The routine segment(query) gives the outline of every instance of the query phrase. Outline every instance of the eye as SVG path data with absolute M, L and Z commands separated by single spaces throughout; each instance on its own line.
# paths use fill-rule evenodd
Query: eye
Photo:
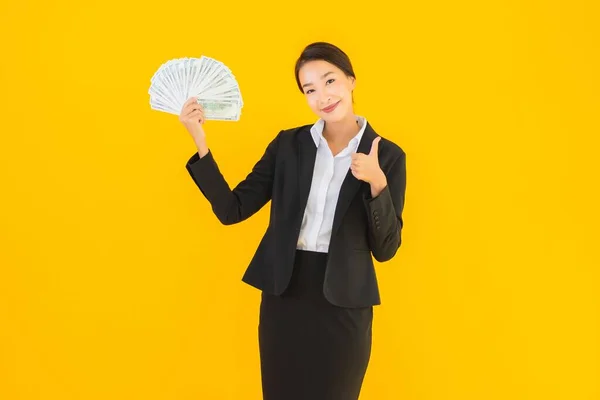
M 327 83 L 332 82 L 336 81 L 334 80 L 336 79 L 332 78 L 328 80 Z
M 310 94 L 312 90 L 313 92 L 314 90 L 315 89 L 310 89 L 306 91 L 306 94 Z

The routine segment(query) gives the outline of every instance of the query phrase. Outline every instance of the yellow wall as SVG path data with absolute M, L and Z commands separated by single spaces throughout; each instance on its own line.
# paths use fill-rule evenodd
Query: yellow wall
M 209 56 L 225 62 L 239 79 L 245 103 L 240 123 L 208 122 L 206 128 L 211 148 L 231 186 L 243 179 L 278 130 L 315 121 L 294 81 L 293 65 L 303 46 L 318 39 L 336 43 L 350 55 L 357 73 L 356 112 L 366 116 L 379 133 L 397 142 L 406 151 L 408 176 L 403 245 L 395 260 L 377 266 L 384 304 L 376 309 L 373 352 L 361 400 L 600 399 L 599 212 L 599 13 L 594 1 L 442 1 L 377 4 L 373 2 L 295 2 L 287 6 L 249 2 L 84 2 L 3 0 L 0 6 L 0 142 L 0 399 L 261 399 L 257 335 L 259 292 L 239 280 L 268 222 L 268 206 L 243 224 L 222 227 L 183 166 L 196 148 L 176 116 L 151 110 L 147 92 L 152 74 L 168 58 Z

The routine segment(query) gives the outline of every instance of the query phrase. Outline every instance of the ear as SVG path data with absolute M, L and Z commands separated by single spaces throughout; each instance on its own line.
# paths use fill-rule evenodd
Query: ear
M 354 77 L 350 77 L 351 81 L 351 86 L 352 90 L 354 89 L 356 85 L 356 81 Z

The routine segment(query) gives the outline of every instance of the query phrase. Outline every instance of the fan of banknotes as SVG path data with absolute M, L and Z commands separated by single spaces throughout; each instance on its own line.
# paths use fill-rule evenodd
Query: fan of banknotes
M 203 106 L 205 120 L 237 121 L 240 119 L 243 102 L 239 86 L 234 75 L 229 68 L 222 63 L 210 57 L 202 56 L 198 58 L 179 58 L 170 60 L 160 66 L 151 79 L 151 84 L 148 92 L 150 96 L 150 105 L 152 109 L 169 113 L 179 115 L 184 104 L 190 97 L 197 97 L 197 102 Z

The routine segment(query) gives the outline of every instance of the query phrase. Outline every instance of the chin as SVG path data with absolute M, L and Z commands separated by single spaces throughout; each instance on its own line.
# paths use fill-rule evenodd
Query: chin
M 336 122 L 337 122 L 343 119 L 343 116 L 339 115 L 323 114 L 322 113 L 321 117 L 324 121 L 333 123 Z
M 347 115 L 348 111 L 349 110 L 345 110 L 340 106 L 344 106 L 340 103 L 334 112 L 330 113 L 320 112 L 319 114 L 321 118 L 322 119 L 327 122 L 338 122 L 344 120 Z

